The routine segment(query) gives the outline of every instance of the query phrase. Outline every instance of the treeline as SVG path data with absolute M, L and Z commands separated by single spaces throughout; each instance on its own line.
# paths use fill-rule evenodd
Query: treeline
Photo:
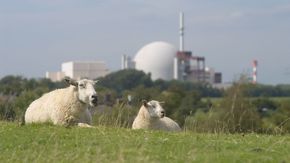
M 150 74 L 146 74 L 142 71 L 133 70 L 132 68 L 128 70 L 123 70 L 112 73 L 104 77 L 100 78 L 100 85 L 104 86 L 104 87 L 112 89 L 116 91 L 120 94 L 122 92 L 126 90 L 130 90 L 137 87 L 141 85 L 147 88 L 152 88 L 152 87 L 160 89 L 162 91 L 169 89 L 171 87 L 178 87 L 185 90 L 194 90 L 198 92 L 203 97 L 223 97 L 224 93 L 224 89 L 217 89 L 206 83 L 196 83 L 173 80 L 169 81 L 160 80 L 152 81 Z M 259 84 L 254 85 L 248 82 L 244 82 L 244 84 L 248 85 L 247 96 L 252 97 L 290 97 L 290 84 L 267 85 Z
M 204 83 L 196 83 L 173 80 L 169 81 L 165 81 L 160 79 L 155 81 L 151 81 L 151 75 L 137 70 L 130 69 L 128 70 L 122 70 L 108 74 L 107 76 L 96 79 L 99 80 L 98 86 L 101 87 L 110 89 L 115 91 L 119 96 L 123 92 L 129 90 L 142 86 L 145 88 L 156 88 L 162 91 L 170 89 L 174 87 L 178 87 L 180 89 L 189 91 L 193 90 L 199 92 L 200 96 L 205 97 L 223 97 L 225 90 L 212 87 L 210 84 Z M 39 89 L 40 90 L 44 89 L 51 90 L 58 88 L 64 87 L 65 83 L 61 81 L 59 82 L 52 82 L 51 80 L 43 78 L 37 79 L 28 79 L 21 76 L 5 76 L 0 81 L 0 95 L 13 95 L 17 96 L 24 91 Z M 257 84 L 255 85 L 248 83 L 243 83 L 248 85 L 247 94 L 250 97 L 290 97 L 290 84 L 270 85 Z
M 146 74 L 142 71 L 140 71 L 132 69 L 128 69 L 126 70 L 122 70 L 115 72 L 112 73 L 104 77 L 98 79 L 100 80 L 99 84 L 104 87 L 115 90 L 118 94 L 122 94 L 122 92 L 129 90 L 133 90 L 133 89 L 141 86 L 145 88 L 155 88 L 161 91 L 162 91 L 174 88 L 172 87 L 177 87 L 182 90 L 186 90 L 189 91 L 193 90 L 199 92 L 200 95 L 204 97 L 221 97 L 223 93 L 223 90 L 216 89 L 205 83 L 196 83 L 179 81 L 175 80 L 169 81 L 165 81 L 160 79 L 152 82 L 150 73 Z
M 149 100 L 153 99 L 165 102 L 164 107 L 167 115 L 177 121 L 184 129 L 199 132 L 228 132 L 232 133 L 239 132 L 246 132 L 275 133 L 290 132 L 290 100 L 275 100 L 271 97 L 277 97 L 281 96 L 285 97 L 290 96 L 290 85 L 276 85 L 278 86 L 254 85 L 241 80 L 234 83 L 232 87 L 226 90 L 217 89 L 208 84 L 177 81 L 176 80 L 168 81 L 160 80 L 152 81 L 150 74 L 135 70 L 122 70 L 110 74 L 99 79 L 96 89 L 99 94 L 100 104 L 94 117 L 94 124 L 111 125 L 122 127 L 130 127 L 143 99 Z M 58 88 L 62 88 L 68 86 L 63 82 L 53 82 L 47 79 L 29 79 L 19 76 L 6 76 L 0 80 L 0 120 L 18 121 L 22 117 L 29 104 L 44 93 Z

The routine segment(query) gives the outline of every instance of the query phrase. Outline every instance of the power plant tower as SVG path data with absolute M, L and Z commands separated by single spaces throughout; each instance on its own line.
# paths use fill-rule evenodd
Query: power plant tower
M 179 15 L 179 52 L 183 52 L 184 50 L 184 16 L 183 12 L 180 12 Z M 174 58 L 174 72 L 173 77 L 175 80 L 179 80 L 183 77 L 180 76 L 183 75 L 179 72 L 182 71 L 183 71 L 183 67 L 181 66 L 183 61 L 180 61 L 180 58 L 179 60 L 177 56 L 175 57 Z
M 257 60 L 253 60 L 252 64 L 253 68 L 252 81 L 253 84 L 256 84 L 257 82 L 257 71 L 258 61 Z
M 121 68 L 122 70 L 126 69 L 130 69 L 130 68 L 134 69 L 135 68 L 135 64 L 133 60 L 132 60 L 130 56 L 124 55 L 122 57 L 122 63 Z
M 180 38 L 179 51 L 182 51 L 180 52 L 184 51 L 184 16 L 183 12 L 180 12 L 179 17 L 179 22 L 180 30 L 179 28 Z
M 179 17 L 179 50 L 176 55 L 174 59 L 174 79 L 179 80 L 183 80 L 197 82 L 205 82 L 207 77 L 206 78 L 205 65 L 205 58 L 203 57 L 198 56 L 194 56 L 191 51 L 186 51 L 184 48 L 184 16 L 183 12 L 180 12 Z
M 126 67 L 126 65 L 125 67 L 126 63 L 126 57 L 127 59 L 126 55 L 122 55 L 121 62 L 121 68 L 122 70 L 127 68 Z

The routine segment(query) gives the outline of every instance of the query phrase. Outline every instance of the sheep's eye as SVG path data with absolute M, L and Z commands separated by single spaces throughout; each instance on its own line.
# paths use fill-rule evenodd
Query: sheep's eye
M 85 85 L 83 84 L 79 84 L 79 87 L 84 88 L 85 88 Z

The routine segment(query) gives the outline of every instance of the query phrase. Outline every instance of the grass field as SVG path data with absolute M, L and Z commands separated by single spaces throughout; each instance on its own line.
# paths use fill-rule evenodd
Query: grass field
M 0 162 L 84 162 L 167 162 L 267 162 L 286 162 L 290 160 L 290 135 L 266 135 L 248 134 L 244 135 L 240 134 L 204 134 L 188 132 L 174 133 L 161 132 L 153 131 L 133 130 L 121 128 L 111 128 L 99 126 L 95 128 L 76 128 L 78 127 L 67 128 L 49 125 L 31 125 L 19 126 L 15 123 L 0 122 Z

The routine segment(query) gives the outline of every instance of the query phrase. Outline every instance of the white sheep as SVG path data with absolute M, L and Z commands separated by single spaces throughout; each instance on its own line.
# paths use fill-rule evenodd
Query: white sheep
M 165 117 L 165 112 L 161 105 L 160 106 L 160 102 L 153 100 L 148 102 L 144 100 L 143 99 L 143 104 L 140 109 L 137 116 L 134 121 L 132 127 L 132 129 L 149 129 L 154 130 L 173 131 L 181 131 L 181 129 L 177 123 L 171 119 L 167 117 Z
M 77 125 L 81 127 L 91 127 L 92 117 L 88 108 L 97 106 L 97 94 L 94 88 L 95 81 L 84 79 L 77 81 L 69 78 L 65 78 L 65 81 L 71 85 L 69 87 L 55 90 L 45 94 L 31 103 L 27 109 L 24 116 L 25 123 L 40 123 L 51 122 L 57 125 L 66 125 L 64 126 L 73 125 Z

